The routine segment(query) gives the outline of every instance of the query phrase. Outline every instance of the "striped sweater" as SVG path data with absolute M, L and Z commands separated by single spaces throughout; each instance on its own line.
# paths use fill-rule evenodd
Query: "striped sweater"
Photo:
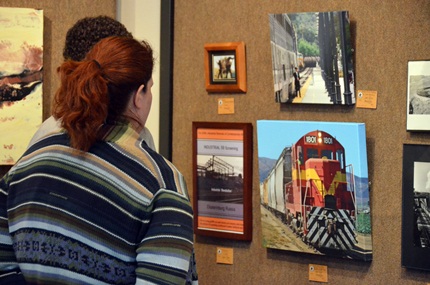
M 193 233 L 192 222 L 193 216 L 185 182 L 182 175 L 173 165 L 151 149 L 127 123 L 111 126 L 103 141 L 97 143 L 86 153 L 76 151 L 68 146 L 69 141 L 65 132 L 51 135 L 31 146 L 20 160 L 0 181 L 0 284 L 184 284 L 191 279 L 193 260 Z

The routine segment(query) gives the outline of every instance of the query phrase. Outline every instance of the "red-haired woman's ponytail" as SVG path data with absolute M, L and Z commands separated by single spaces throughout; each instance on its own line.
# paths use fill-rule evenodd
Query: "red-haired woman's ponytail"
M 69 134 L 72 147 L 86 152 L 96 141 L 99 128 L 107 119 L 109 102 L 107 81 L 103 76 L 103 65 L 95 60 L 87 60 L 82 62 L 78 62 L 68 61 L 62 64 L 57 70 L 60 76 L 61 82 L 61 86 L 57 92 L 54 99 L 53 116 L 57 119 L 61 120 L 61 125 Z
M 152 49 L 148 43 L 125 37 L 109 37 L 101 40 L 90 50 L 82 62 L 69 61 L 62 64 L 58 69 L 61 85 L 55 96 L 53 104 L 53 115 L 56 119 L 61 121 L 62 126 L 69 134 L 71 147 L 87 152 L 93 144 L 103 135 L 99 131 L 102 124 L 114 124 L 119 121 L 135 119 L 128 116 L 130 98 L 138 91 L 140 85 L 147 85 L 152 76 L 154 61 Z

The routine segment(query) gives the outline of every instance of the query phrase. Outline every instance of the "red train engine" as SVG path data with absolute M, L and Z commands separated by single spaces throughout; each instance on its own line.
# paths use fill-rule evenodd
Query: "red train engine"
M 354 232 L 355 208 L 354 190 L 352 186 L 347 184 L 354 178 L 347 179 L 347 167 L 345 161 L 345 149 L 336 139 L 326 132 L 316 130 L 306 134 L 294 144 L 289 152 L 291 156 L 291 171 L 285 171 L 292 176 L 286 179 L 285 190 L 285 207 L 286 221 L 302 239 L 318 248 L 336 249 L 345 250 L 350 249 L 357 243 Z M 351 169 L 348 173 L 354 173 Z

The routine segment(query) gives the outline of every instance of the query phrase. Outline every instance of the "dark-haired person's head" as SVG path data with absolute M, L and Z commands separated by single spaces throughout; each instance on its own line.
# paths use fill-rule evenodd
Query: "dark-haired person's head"
M 144 41 L 140 42 L 134 39 L 125 37 L 108 37 L 100 41 L 90 50 L 82 61 L 66 61 L 57 69 L 62 83 L 54 98 L 53 115 L 56 119 L 60 119 L 62 126 L 69 134 L 71 141 L 71 146 L 80 150 L 87 151 L 100 137 L 99 129 L 104 123 L 114 122 L 124 119 L 138 124 L 140 128 L 144 127 L 152 100 L 151 88 L 152 84 L 152 75 L 154 63 L 153 52 L 149 44 Z
M 90 49 L 98 42 L 106 37 L 115 36 L 132 38 L 132 34 L 128 32 L 124 25 L 116 20 L 107 16 L 99 16 L 95 17 L 88 17 L 78 20 L 73 27 L 67 31 L 65 45 L 63 52 L 63 56 L 65 60 L 70 60 L 79 61 L 83 60 Z

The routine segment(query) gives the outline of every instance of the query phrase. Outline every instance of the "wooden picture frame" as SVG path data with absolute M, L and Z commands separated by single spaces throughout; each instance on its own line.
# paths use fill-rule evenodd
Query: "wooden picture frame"
M 429 225 L 430 213 L 429 215 L 430 197 L 430 145 L 423 145 L 405 144 L 403 147 L 403 184 L 402 215 L 402 234 L 401 263 L 403 267 L 422 270 L 430 270 L 430 240 L 429 236 L 430 230 Z
M 226 43 L 219 43 L 205 44 L 205 56 L 204 60 L 205 64 L 205 84 L 207 92 L 230 93 L 244 93 L 247 91 L 246 78 L 246 70 L 245 47 L 244 42 L 228 42 Z
M 210 236 L 229 239 L 251 241 L 252 237 L 252 151 L 253 142 L 252 123 L 245 123 L 193 122 L 193 195 L 194 217 L 194 230 L 197 235 Z

